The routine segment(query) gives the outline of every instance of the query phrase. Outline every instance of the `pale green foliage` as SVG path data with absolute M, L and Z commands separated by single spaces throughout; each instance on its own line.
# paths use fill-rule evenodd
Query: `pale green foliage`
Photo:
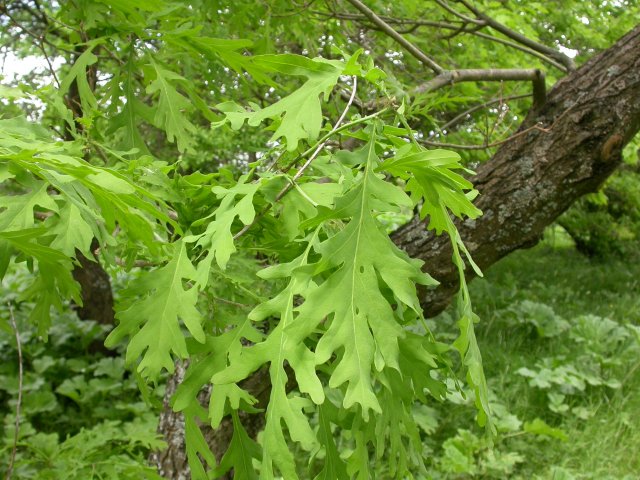
M 204 287 L 208 281 L 211 265 L 214 258 L 221 269 L 225 269 L 231 255 L 236 252 L 231 227 L 237 216 L 244 225 L 248 225 L 255 219 L 255 212 L 253 204 L 253 198 L 260 186 L 260 183 L 245 183 L 249 177 L 245 175 L 238 180 L 237 184 L 228 189 L 220 186 L 213 187 L 211 190 L 221 202 L 217 209 L 209 216 L 194 223 L 194 225 L 207 224 L 206 230 L 202 234 L 186 237 L 187 242 L 194 242 L 196 246 L 208 251 L 207 257 L 198 264 L 199 273 L 197 282 Z M 241 196 L 241 199 L 234 203 L 236 196 Z
M 395 127 L 406 106 L 396 111 L 383 73 L 359 52 L 343 61 L 284 54 L 247 55 L 251 41 L 217 39 L 185 24 L 174 24 L 176 15 L 149 2 L 140 5 L 151 21 L 165 21 L 165 31 L 130 27 L 129 22 L 144 23 L 145 17 L 125 2 L 109 3 L 119 13 L 109 18 L 107 6 L 92 3 L 82 12 L 91 26 L 113 19 L 115 33 L 91 41 L 62 79 L 61 94 L 76 84 L 83 117 L 72 122 L 59 95 L 48 106 L 67 120 L 66 131 L 75 141 L 56 141 L 49 132 L 20 119 L 0 120 L 0 179 L 20 192 L 0 196 L 0 247 L 15 259 L 37 265 L 34 283 L 23 295 L 36 301 L 32 317 L 46 336 L 50 308 L 70 299 L 80 303 L 79 290 L 70 273 L 80 254 L 108 263 L 113 270 L 129 269 L 140 259 L 145 270 L 120 293 L 115 313 L 118 323 L 105 343 L 111 348 L 128 338 L 126 360 L 144 380 L 156 384 L 164 371 L 173 372 L 175 360 L 190 359 L 186 378 L 172 399 L 172 407 L 185 415 L 186 448 L 193 479 L 219 476 L 233 468 L 236 478 L 300 479 L 296 448 L 322 464 L 316 479 L 369 478 L 370 462 L 386 461 L 389 478 L 402 478 L 424 470 L 421 422 L 414 417 L 416 403 L 446 399 L 452 383 L 451 353 L 457 349 L 477 406 L 479 423 L 492 427 L 487 388 L 473 326 L 476 321 L 464 280 L 465 250 L 451 217 L 477 218 L 472 185 L 460 175 L 460 156 L 444 150 L 429 150 L 404 140 L 414 133 Z M 409 213 L 420 204 L 420 216 L 429 218 L 429 228 L 450 235 L 462 284 L 458 307 L 460 336 L 452 346 L 437 341 L 424 322 L 416 286 L 431 287 L 437 283 L 422 270 L 423 262 L 411 258 L 393 243 L 379 218 Z M 197 148 L 203 119 L 212 122 L 216 133 L 259 127 L 272 132 L 269 147 L 262 145 L 254 163 L 237 165 L 242 174 L 223 168 L 210 175 L 182 173 L 180 162 L 168 164 L 153 157 L 145 130 L 155 126 L 185 159 Z M 188 75 L 196 70 L 206 76 L 214 68 L 241 81 L 278 88 L 274 101 L 266 105 L 231 100 L 213 105 L 206 89 L 197 87 Z M 259 370 L 268 371 L 272 388 L 265 411 L 266 425 L 256 443 L 243 428 L 239 411 L 257 414 L 256 399 L 242 382 Z M 112 43 L 125 46 L 111 55 L 123 55 L 102 97 L 89 84 L 87 73 L 97 62 L 97 54 Z M 354 87 L 358 81 L 388 105 L 365 117 L 346 107 L 333 92 Z M 217 428 L 228 414 L 235 432 L 224 457 L 218 465 L 199 427 L 203 422 Z M 353 137 L 365 145 L 348 153 L 331 143 Z M 214 385 L 207 412 L 197 395 L 205 384 Z M 165 47 L 180 61 L 181 72 L 162 54 Z M 119 29 L 136 31 L 137 40 L 118 35 Z M 90 152 L 96 152 L 107 165 L 98 167 Z M 243 262 L 248 286 L 235 269 Z M 343 125 L 333 126 L 344 109 Z M 339 103 L 337 109 L 327 103 L 329 98 Z M 231 314 L 225 304 L 241 309 Z M 293 87 L 291 77 L 304 79 Z M 202 58 L 212 63 L 202 70 Z
M 154 123 L 159 127 L 165 130 L 168 141 L 176 141 L 177 145 L 180 150 L 186 150 L 190 144 L 190 135 L 197 130 L 187 116 L 191 105 L 187 98 L 186 98 L 177 91 L 174 85 L 181 82 L 185 83 L 186 79 L 175 73 L 169 70 L 164 69 L 155 62 L 152 62 L 157 77 L 147 86 L 147 93 L 157 94 L 158 98 L 158 103 L 154 118 Z
M 327 96 L 344 70 L 344 64 L 336 61 L 331 62 L 318 60 L 314 61 L 296 55 L 265 55 L 253 57 L 250 64 L 264 71 L 307 77 L 307 81 L 297 90 L 275 103 L 263 109 L 255 108 L 251 111 L 246 111 L 243 107 L 233 103 L 218 104 L 217 108 L 224 112 L 232 127 L 238 129 L 247 120 L 249 125 L 256 126 L 266 119 L 275 119 L 279 123 L 270 141 L 275 141 L 285 136 L 287 149 L 291 151 L 297 148 L 299 140 L 313 140 L 317 138 L 322 124 L 322 111 L 319 95 Z
M 149 272 L 128 290 L 124 292 L 124 296 L 134 299 L 131 304 L 125 301 L 119 308 L 118 318 L 120 322 L 107 339 L 106 346 L 116 345 L 126 334 L 131 337 L 127 353 L 127 362 L 142 357 L 138 370 L 154 382 L 162 369 L 173 371 L 173 360 L 171 352 L 181 358 L 187 358 L 186 344 L 178 322 L 180 318 L 194 338 L 201 342 L 206 338 L 201 325 L 201 317 L 195 306 L 197 299 L 197 289 L 192 287 L 184 288 L 183 281 L 194 280 L 196 272 L 187 255 L 183 242 L 174 242 L 169 263 L 160 269 Z

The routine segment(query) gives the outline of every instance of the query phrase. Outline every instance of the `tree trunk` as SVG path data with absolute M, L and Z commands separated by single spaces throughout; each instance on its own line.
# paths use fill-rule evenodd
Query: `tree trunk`
M 183 379 L 189 362 L 177 361 L 174 375 L 168 380 L 163 403 L 163 410 L 161 414 L 158 429 L 167 443 L 167 449 L 161 452 L 152 452 L 149 461 L 158 468 L 159 473 L 166 479 L 175 480 L 186 480 L 191 478 L 187 458 L 185 444 L 185 427 L 183 413 L 171 410 L 170 401 L 178 386 Z M 208 424 L 200 427 L 207 442 L 217 461 L 221 460 L 233 436 L 233 425 L 231 420 L 228 416 L 223 419 L 220 427 L 214 430 Z M 255 408 L 266 409 L 271 391 L 268 369 L 263 368 L 242 382 L 241 387 L 251 393 L 258 401 Z M 250 414 L 240 411 L 239 417 L 248 435 L 255 439 L 265 424 L 264 416 L 260 414 Z M 204 406 L 208 405 L 211 393 L 211 384 L 200 392 L 199 401 Z M 296 386 L 293 373 L 288 367 L 287 372 L 290 380 L 286 387 L 291 390 Z M 232 480 L 234 476 L 233 469 L 220 478 L 224 480 Z
M 620 163 L 622 149 L 640 129 L 640 25 L 609 49 L 594 57 L 579 69 L 557 83 L 549 93 L 547 101 L 539 110 L 530 112 L 518 131 L 530 130 L 503 145 L 491 160 L 481 165 L 472 181 L 481 194 L 475 204 L 484 212 L 480 218 L 457 223 L 461 237 L 479 268 L 485 269 L 516 249 L 531 247 L 539 241 L 545 229 L 578 198 L 597 189 L 613 172 Z M 421 292 L 423 307 L 430 317 L 442 311 L 458 289 L 458 274 L 452 263 L 449 239 L 426 231 L 424 222 L 415 219 L 393 234 L 393 240 L 411 256 L 425 261 L 425 269 L 441 283 L 437 289 Z M 471 279 L 474 274 L 470 268 L 466 276 Z M 530 128 L 537 125 L 548 131 Z
M 462 238 L 480 268 L 485 269 L 512 251 L 535 245 L 541 237 L 544 228 L 550 224 L 577 199 L 586 193 L 595 191 L 620 163 L 622 147 L 640 130 L 640 27 L 637 27 L 613 46 L 555 85 L 543 106 L 529 114 L 520 128 L 521 132 L 538 125 L 547 131 L 532 129 L 504 144 L 491 160 L 481 165 L 473 181 L 481 194 L 477 203 L 485 215 L 474 221 L 457 222 Z M 445 308 L 458 288 L 457 274 L 451 261 L 451 250 L 448 239 L 426 231 L 424 222 L 416 219 L 394 233 L 393 240 L 413 257 L 424 260 L 426 270 L 442 283 L 437 289 L 420 292 L 427 315 L 435 315 Z M 166 402 L 160 428 L 171 449 L 153 458 L 165 478 L 177 480 L 189 477 L 184 451 L 183 429 L 180 416 L 173 413 Z M 224 424 L 221 428 L 207 435 L 218 459 L 232 435 L 230 424 Z M 252 377 L 253 391 L 269 392 L 269 375 L 262 370 Z M 167 389 L 168 396 L 175 389 L 183 370 L 178 368 Z M 262 418 L 252 418 L 251 433 L 256 435 L 262 426 Z

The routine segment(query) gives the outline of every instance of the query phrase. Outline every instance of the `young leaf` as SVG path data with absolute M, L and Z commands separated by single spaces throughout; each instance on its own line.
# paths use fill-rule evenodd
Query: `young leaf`
M 233 427 L 233 435 L 227 451 L 223 457 L 218 467 L 214 470 L 213 474 L 217 476 L 221 476 L 233 468 L 234 474 L 234 479 L 243 480 L 257 480 L 258 477 L 252 463 L 253 458 L 261 460 L 261 450 L 258 444 L 250 438 L 240 422 L 237 411 L 232 411 Z
M 186 82 L 185 78 L 171 71 L 165 69 L 152 60 L 152 65 L 155 70 L 156 78 L 147 86 L 147 93 L 158 94 L 158 102 L 154 119 L 156 126 L 165 130 L 167 138 L 170 142 L 176 141 L 179 151 L 185 151 L 192 145 L 192 139 L 191 135 L 196 131 L 196 128 L 185 113 L 192 111 L 192 105 L 190 101 L 177 91 L 174 85 L 176 83 Z
M 331 422 L 330 418 L 335 415 L 336 408 L 330 401 L 326 401 L 318 408 L 318 422 L 319 426 L 318 439 L 325 451 L 323 468 L 313 480 L 345 480 L 349 479 L 346 468 L 346 464 L 341 458 L 333 437 L 334 435 L 331 429 Z
M 295 55 L 260 55 L 252 58 L 252 64 L 266 71 L 298 76 L 303 76 L 308 79 L 299 89 L 275 103 L 265 108 L 248 111 L 233 102 L 228 102 L 217 105 L 218 109 L 225 113 L 226 118 L 234 129 L 239 129 L 247 119 L 249 126 L 256 126 L 265 120 L 269 118 L 280 122 L 272 136 L 271 142 L 285 136 L 288 151 L 296 150 L 299 140 L 312 141 L 318 137 L 322 123 L 321 95 L 327 96 L 338 80 L 345 66 L 342 62 L 322 60 L 311 60 Z
M 411 193 L 415 203 L 423 199 L 423 204 L 420 210 L 421 219 L 429 215 L 429 229 L 435 229 L 437 235 L 448 229 L 447 219 L 450 211 L 459 218 L 466 216 L 473 219 L 480 215 L 481 211 L 471 203 L 471 199 L 478 193 L 473 190 L 473 184 L 454 171 L 462 168 L 459 154 L 449 151 L 448 150 L 421 150 L 402 156 L 397 156 L 383 163 L 380 168 L 400 177 L 408 179 L 407 190 Z
M 182 358 L 187 358 L 187 350 L 184 336 L 180 328 L 180 319 L 194 338 L 201 343 L 206 339 L 201 324 L 201 317 L 195 306 L 197 301 L 197 289 L 193 286 L 185 289 L 182 281 L 195 281 L 196 272 L 187 255 L 186 248 L 181 240 L 170 246 L 172 252 L 171 259 L 167 265 L 143 275 L 134 286 L 130 287 L 123 295 L 129 298 L 128 308 L 119 310 L 117 318 L 121 321 L 104 342 L 106 346 L 113 347 L 127 334 L 131 337 L 127 350 L 126 359 L 128 363 L 142 356 L 138 371 L 151 381 L 156 381 L 163 368 L 173 373 L 174 365 L 173 353 Z
M 30 182 L 32 187 L 31 191 L 23 195 L 10 195 L 0 196 L 0 212 L 0 231 L 14 231 L 32 228 L 35 226 L 34 212 L 37 206 L 56 212 L 58 211 L 58 206 L 47 192 L 47 184 L 40 182 Z
M 198 284 L 202 287 L 208 283 L 210 270 L 214 257 L 220 269 L 225 269 L 230 257 L 236 251 L 231 227 L 237 216 L 244 225 L 248 225 L 254 220 L 255 210 L 253 203 L 253 197 L 260 187 L 260 183 L 245 183 L 248 178 L 247 174 L 243 175 L 234 186 L 228 189 L 220 186 L 213 187 L 212 191 L 222 201 L 217 209 L 208 217 L 198 222 L 193 226 L 197 226 L 211 217 L 215 218 L 208 223 L 205 233 L 186 237 L 185 242 L 194 243 L 209 253 L 198 265 Z M 236 197 L 242 197 L 236 202 Z

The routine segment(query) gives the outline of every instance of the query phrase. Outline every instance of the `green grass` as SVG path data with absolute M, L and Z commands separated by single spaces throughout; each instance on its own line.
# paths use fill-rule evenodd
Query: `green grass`
M 471 288 L 475 309 L 482 319 L 476 330 L 490 387 L 499 401 L 522 421 L 540 418 L 565 432 L 570 439 L 566 442 L 516 433 L 498 439 L 497 448 L 522 453 L 523 460 L 509 478 L 614 478 L 638 478 L 640 468 L 640 337 L 634 338 L 633 326 L 640 325 L 640 265 L 637 258 L 601 261 L 590 260 L 566 245 L 552 247 L 548 242 L 531 250 L 516 252 L 486 272 L 486 278 L 473 281 Z M 570 412 L 555 412 L 549 409 L 548 392 L 561 394 L 571 386 L 560 383 L 547 389 L 530 386 L 528 379 L 517 373 L 521 367 L 533 368 L 542 360 L 555 367 L 571 365 L 580 370 L 590 361 L 598 366 L 597 377 L 622 384 L 617 388 L 587 384 L 583 391 L 576 391 L 566 396 L 566 405 L 589 418 L 582 418 Z M 614 333 L 580 333 L 579 318 L 591 314 L 589 325 L 595 330 L 604 325 L 622 326 L 624 332 L 630 332 L 626 340 L 612 341 Z M 535 322 L 558 325 L 566 321 L 565 329 L 542 338 L 534 326 Z M 530 310 L 521 306 L 525 301 L 536 307 Z M 457 428 L 470 428 L 453 421 Z M 464 475 L 444 478 L 468 478 Z

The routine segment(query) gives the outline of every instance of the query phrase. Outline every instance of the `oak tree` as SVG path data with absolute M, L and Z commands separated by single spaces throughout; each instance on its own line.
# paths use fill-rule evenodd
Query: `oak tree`
M 151 386 L 170 373 L 161 427 L 169 448 L 152 456 L 162 475 L 172 477 L 299 478 L 295 451 L 302 451 L 314 478 L 368 478 L 370 460 L 385 457 L 390 478 L 401 478 L 424 470 L 420 433 L 412 414 L 417 403 L 446 399 L 453 385 L 466 384 L 474 396 L 479 423 L 493 432 L 487 387 L 473 330 L 476 320 L 465 281 L 513 250 L 535 244 L 546 227 L 583 194 L 595 191 L 621 162 L 623 150 L 640 128 L 640 27 L 633 25 L 637 2 L 563 2 L 562 8 L 550 9 L 547 2 L 500 1 L 366 2 L 355 0 L 318 2 L 118 1 L 45 2 L 27 0 L 1 3 L 0 18 L 7 56 L 39 58 L 39 68 L 23 78 L 3 80 L 0 131 L 0 275 L 24 262 L 34 274 L 17 307 L 31 309 L 30 317 L 46 339 L 53 309 L 73 300 L 81 317 L 114 324 L 106 346 L 126 345 L 126 362 Z M 439 312 L 454 298 L 460 334 L 448 345 L 431 332 L 424 318 Z M 129 279 L 114 306 L 110 279 L 118 274 Z

